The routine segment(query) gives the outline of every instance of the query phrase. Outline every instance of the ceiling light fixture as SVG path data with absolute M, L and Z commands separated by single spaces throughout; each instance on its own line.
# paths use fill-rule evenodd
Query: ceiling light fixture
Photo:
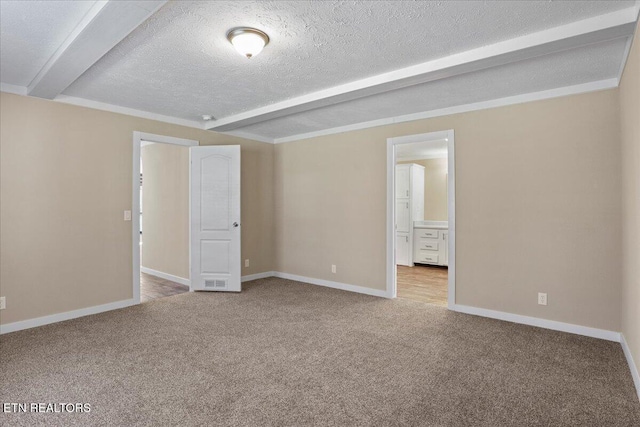
M 267 34 L 255 28 L 243 27 L 238 27 L 228 31 L 227 38 L 229 41 L 239 53 L 249 59 L 259 54 L 269 42 L 269 38 Z
M 210 115 L 202 115 L 202 119 L 205 121 L 208 121 L 215 120 L 214 116 Z

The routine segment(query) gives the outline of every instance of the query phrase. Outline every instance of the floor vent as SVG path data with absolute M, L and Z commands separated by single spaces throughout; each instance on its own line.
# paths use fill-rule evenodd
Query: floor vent
M 205 288 L 210 289 L 226 289 L 227 287 L 227 280 L 218 279 L 215 279 L 211 280 L 205 280 Z

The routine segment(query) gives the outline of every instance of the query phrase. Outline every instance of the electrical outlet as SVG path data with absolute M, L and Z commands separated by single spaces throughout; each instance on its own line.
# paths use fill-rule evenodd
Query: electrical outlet
M 249 267 L 250 263 L 249 259 L 246 259 L 244 264 L 245 268 Z
M 0 310 L 2 310 L 6 308 L 6 297 L 0 297 Z
M 331 268 L 332 273 L 336 273 L 336 265 L 332 265 Z
M 538 304 L 541 305 L 547 305 L 547 293 L 538 293 Z
M 132 217 L 132 214 L 130 210 L 125 210 L 124 213 L 124 221 L 131 221 Z

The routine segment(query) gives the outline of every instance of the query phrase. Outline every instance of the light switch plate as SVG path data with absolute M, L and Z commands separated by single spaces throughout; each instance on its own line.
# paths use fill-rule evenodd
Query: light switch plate
M 131 221 L 132 217 L 132 214 L 130 210 L 125 210 L 124 213 L 124 220 L 127 221 Z
M 0 310 L 6 309 L 6 297 L 0 297 Z

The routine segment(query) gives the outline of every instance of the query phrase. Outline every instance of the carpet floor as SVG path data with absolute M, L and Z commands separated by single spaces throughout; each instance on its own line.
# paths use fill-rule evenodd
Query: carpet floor
M 207 426 L 361 426 L 640 426 L 640 406 L 620 344 L 452 312 L 446 309 L 408 300 L 388 300 L 274 278 L 246 283 L 241 294 L 189 293 L 159 299 L 141 305 L 0 336 L 0 402 L 89 403 L 91 412 L 67 414 L 0 413 L 0 425 Z

